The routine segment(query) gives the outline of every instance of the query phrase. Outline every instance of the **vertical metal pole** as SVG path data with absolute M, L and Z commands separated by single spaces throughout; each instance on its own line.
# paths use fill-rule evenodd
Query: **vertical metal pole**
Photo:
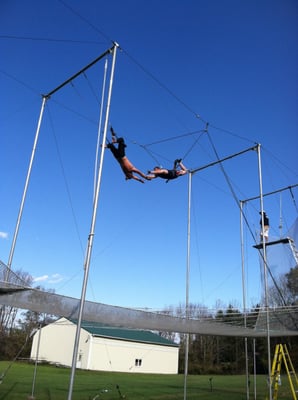
M 106 84 L 107 67 L 108 63 L 106 58 L 104 68 L 104 74 L 103 85 L 101 101 L 100 111 L 98 134 L 96 150 L 95 169 L 96 173 L 97 172 L 98 166 L 98 153 L 100 142 L 100 132 L 102 121 L 102 117 L 104 105 L 105 86 Z M 95 194 L 97 178 L 97 174 L 95 174 L 94 177 L 94 194 Z
M 191 226 L 190 222 L 191 202 L 191 193 L 192 175 L 189 171 L 188 188 L 188 213 L 187 236 L 187 257 L 186 280 L 186 306 L 185 304 L 186 310 L 186 319 L 190 318 L 189 317 L 189 287 L 190 265 L 190 230 Z M 187 398 L 187 386 L 188 366 L 189 344 L 189 333 L 186 334 L 185 352 L 185 356 L 184 379 L 184 400 L 188 399 Z
M 93 211 L 91 223 L 90 232 L 88 237 L 86 254 L 84 264 L 84 276 L 81 295 L 79 311 L 73 353 L 71 375 L 70 379 L 68 396 L 68 400 L 72 399 L 73 386 L 78 352 L 82 319 L 86 294 L 89 270 L 95 229 L 97 210 L 100 189 L 102 170 L 104 154 L 104 144 L 102 147 L 100 163 L 97 178 L 97 182 L 96 189 L 94 197 L 93 206 Z M 119 44 L 115 44 L 113 50 L 113 57 L 111 69 L 110 81 L 109 88 L 106 111 L 103 138 L 103 144 L 105 143 L 108 123 L 113 81 L 115 65 L 116 55 L 116 51 Z
M 244 320 L 244 326 L 246 329 L 247 325 L 247 316 L 246 295 L 246 287 L 244 260 L 244 249 L 243 228 L 243 203 L 241 200 L 240 205 L 240 224 L 241 246 L 241 253 L 242 275 L 242 286 L 243 298 Z M 248 354 L 247 337 L 244 338 L 245 344 L 245 354 L 246 376 L 246 396 L 247 400 L 249 400 L 249 377 L 248 358 Z
M 263 200 L 262 174 L 261 164 L 260 143 L 257 147 L 258 159 L 259 180 L 260 196 L 260 205 L 262 220 L 262 234 L 263 242 L 262 240 L 263 248 L 263 259 L 264 281 L 264 294 L 265 300 L 266 320 L 267 340 L 268 362 L 268 380 L 269 396 L 269 400 L 272 400 L 271 374 L 271 362 L 270 339 L 270 318 L 269 314 L 268 293 L 268 285 L 267 268 L 266 245 L 264 233 L 264 218 L 263 213 L 264 209 Z
M 253 342 L 253 357 L 254 373 L 254 400 L 257 400 L 256 382 L 256 340 L 254 337 Z
M 6 280 L 8 280 L 8 272 L 11 268 L 14 253 L 18 234 L 24 206 L 25 201 L 28 187 L 30 179 L 32 167 L 38 140 L 40 131 L 41 123 L 45 106 L 48 97 L 43 97 L 43 99 L 40 113 L 36 132 L 33 146 L 29 165 L 27 175 L 23 192 L 23 194 L 19 211 L 16 225 L 12 244 L 7 265 L 8 268 L 6 276 Z
M 38 361 L 39 357 L 39 353 L 41 337 L 41 324 L 39 325 L 38 336 L 38 340 L 36 354 L 35 363 L 33 379 L 32 386 L 31 399 L 34 399 L 34 394 L 36 378 L 37 370 Z

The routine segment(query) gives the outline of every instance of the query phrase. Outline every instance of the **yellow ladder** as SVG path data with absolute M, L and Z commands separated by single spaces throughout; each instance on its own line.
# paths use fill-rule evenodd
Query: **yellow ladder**
M 280 375 L 282 362 L 283 362 L 288 377 L 291 390 L 293 396 L 293 400 L 297 400 L 298 386 L 298 380 L 286 345 L 278 344 L 275 349 L 275 352 L 272 364 L 271 377 L 271 383 L 273 390 L 273 400 L 277 400 L 278 392 L 278 388 L 281 384 Z

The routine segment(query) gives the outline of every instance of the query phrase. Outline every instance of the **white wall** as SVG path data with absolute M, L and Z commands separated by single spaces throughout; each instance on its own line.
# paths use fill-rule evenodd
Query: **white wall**
M 92 354 L 86 369 L 103 370 L 126 372 L 155 373 L 176 374 L 178 371 L 178 358 L 179 352 L 178 347 L 176 347 L 138 343 L 97 337 L 92 337 Z M 136 359 L 141 360 L 141 365 L 137 366 L 135 364 Z
M 72 358 L 76 329 L 76 325 L 64 318 L 60 318 L 59 320 L 42 328 L 41 332 L 39 350 L 38 349 L 38 338 L 40 331 L 37 332 L 34 336 L 32 345 L 30 358 L 35 360 L 37 356 L 39 361 L 44 361 L 61 364 L 67 366 L 72 366 Z M 88 344 L 86 342 L 88 338 L 88 332 L 81 330 L 79 350 L 79 355 L 81 354 L 83 363 L 85 357 L 87 360 Z
M 99 337 L 94 337 L 82 328 L 79 343 L 77 367 L 84 369 L 124 372 L 157 373 L 174 374 L 178 373 L 178 365 L 179 347 L 140 343 Z M 40 343 L 39 348 L 39 355 L 37 353 L 39 331 L 34 336 L 31 351 L 31 359 L 35 360 L 37 355 L 39 360 L 68 366 L 72 366 L 72 358 L 76 329 L 76 325 L 64 318 L 60 318 L 59 320 L 41 329 Z M 139 360 L 140 365 L 135 365 L 137 360 Z

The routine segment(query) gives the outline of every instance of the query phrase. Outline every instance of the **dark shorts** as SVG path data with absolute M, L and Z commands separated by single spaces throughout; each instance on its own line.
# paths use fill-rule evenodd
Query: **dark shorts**
M 123 138 L 119 138 L 117 139 L 118 147 L 115 147 L 114 143 L 109 143 L 107 146 L 111 151 L 114 156 L 118 161 L 125 157 L 125 149 L 126 145 Z
M 176 170 L 168 170 L 168 172 L 166 173 L 161 173 L 157 174 L 157 176 L 163 179 L 171 180 L 177 178 Z

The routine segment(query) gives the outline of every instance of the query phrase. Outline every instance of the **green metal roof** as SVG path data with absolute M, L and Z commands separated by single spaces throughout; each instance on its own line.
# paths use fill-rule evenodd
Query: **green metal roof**
M 180 346 L 176 343 L 160 336 L 150 331 L 140 330 L 127 329 L 115 327 L 105 326 L 103 324 L 90 322 L 82 321 L 81 328 L 85 330 L 94 336 L 103 337 L 111 339 L 130 341 L 151 344 L 162 345 L 167 346 L 178 347 Z M 72 320 L 70 321 L 76 324 L 77 320 Z

